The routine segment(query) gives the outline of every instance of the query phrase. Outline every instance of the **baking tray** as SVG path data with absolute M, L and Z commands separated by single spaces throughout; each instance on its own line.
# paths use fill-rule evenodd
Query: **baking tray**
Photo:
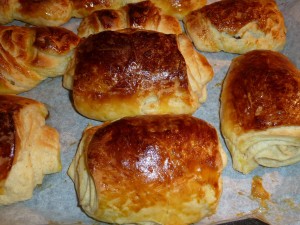
M 260 167 L 246 176 L 233 170 L 231 158 L 220 133 L 219 112 L 221 85 L 232 59 L 238 55 L 221 52 L 219 53 L 204 53 L 214 70 L 214 77 L 207 87 L 208 95 L 207 100 L 197 111 L 194 115 L 209 122 L 217 128 L 223 146 L 228 156 L 228 163 L 223 173 L 223 192 L 217 212 L 212 216 L 202 220 L 196 225 L 219 224 L 259 224 L 257 219 L 241 220 L 247 218 L 258 218 L 273 225 L 300 225 L 300 163 L 280 168 L 266 168 Z M 0 206 L 0 225 L 21 225 L 25 224 L 36 225 L 48 224 L 71 225 L 92 225 L 103 224 L 88 217 L 79 207 L 73 183 L 67 174 L 67 170 L 75 153 L 83 131 L 89 124 L 97 125 L 101 122 L 88 119 L 77 113 L 71 102 L 70 92 L 62 87 L 62 77 L 48 79 L 32 90 L 20 95 L 31 98 L 45 103 L 50 113 L 47 123 L 55 128 L 60 132 L 61 150 L 61 156 L 63 168 L 60 173 L 48 175 L 44 178 L 43 183 L 35 189 L 32 199 L 7 206 Z M 300 63 L 300 46 L 299 42 L 300 30 L 300 0 L 280 0 L 276 1 L 284 16 L 287 29 L 287 43 L 282 53 L 289 57 L 299 69 Z M 271 199 L 264 204 L 251 197 L 251 183 L 254 176 L 262 177 L 264 187 L 271 195 Z M 63 26 L 75 32 L 80 22 L 80 19 L 73 19 Z M 12 24 L 23 25 L 19 21 Z M 215 2 L 212 0 L 207 3 Z

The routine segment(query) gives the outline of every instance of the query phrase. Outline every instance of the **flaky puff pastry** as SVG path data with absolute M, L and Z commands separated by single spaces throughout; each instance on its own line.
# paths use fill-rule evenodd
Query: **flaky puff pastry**
M 206 6 L 187 15 L 183 20 L 188 34 L 194 42 L 196 48 L 201 51 L 214 52 L 224 51 L 226 52 L 242 54 L 252 50 L 261 49 L 279 51 L 283 49 L 286 41 L 286 29 L 283 16 L 274 0 L 221 0 Z
M 64 74 L 74 49 L 76 47 L 80 40 L 78 36 L 72 32 L 66 29 L 58 27 L 29 27 L 7 26 L 0 26 L 0 94 L 15 94 L 27 91 L 33 88 L 48 77 L 54 77 Z
M 86 37 L 92 34 L 98 33 L 105 30 L 118 30 L 126 28 L 135 28 L 158 31 L 157 32 L 178 34 L 182 33 L 181 26 L 179 22 L 176 18 L 162 13 L 161 9 L 157 8 L 151 1 L 145 1 L 133 4 L 129 4 L 117 10 L 111 9 L 102 10 L 96 11 L 91 14 L 83 19 L 78 29 L 78 35 L 81 37 Z
M 32 197 L 33 191 L 36 185 L 41 184 L 45 174 L 55 173 L 61 171 L 60 150 L 59 135 L 56 129 L 46 125 L 45 122 L 48 112 L 44 104 L 34 100 L 18 96 L 10 95 L 0 95 L 0 134 L 1 138 L 0 147 L 0 205 L 5 205 L 20 201 L 26 200 Z
M 73 17 L 82 18 L 91 14 L 92 12 L 104 9 L 118 9 L 129 3 L 134 3 L 141 2 L 141 0 L 41 0 L 0 0 L 0 24 L 4 24 L 12 22 L 15 19 L 31 24 L 41 26 L 59 26 L 69 21 Z M 166 14 L 174 16 L 180 19 L 191 11 L 202 7 L 206 4 L 206 0 L 151 0 L 155 5 L 163 10 Z
M 151 31 L 130 29 L 115 31 L 105 31 L 88 37 L 82 41 L 76 50 L 75 58 L 70 62 L 69 68 L 64 77 L 64 86 L 72 91 L 74 105 L 78 112 L 89 118 L 103 121 L 116 119 L 127 116 L 150 114 L 179 114 L 184 113 L 193 114 L 206 99 L 206 84 L 213 78 L 213 70 L 206 58 L 195 50 L 190 40 L 183 34 L 179 35 L 167 34 Z
M 300 161 L 300 72 L 287 57 L 279 53 L 267 50 L 256 50 L 238 57 L 233 60 L 223 84 L 221 99 L 221 129 L 228 147 L 232 155 L 234 168 L 243 173 L 248 173 L 260 165 L 268 167 L 277 167 L 284 166 L 296 163 Z
M 90 127 L 85 130 L 77 152 L 67 173 L 74 181 L 80 205 L 88 215 L 98 220 L 110 223 L 125 224 L 133 223 L 142 224 L 153 224 L 153 222 L 166 225 L 173 225 L 190 224 L 215 213 L 222 191 L 221 173 L 226 164 L 226 156 L 220 144 L 216 129 L 203 120 L 187 115 L 150 115 L 124 118 L 113 122 L 108 122 L 98 126 Z

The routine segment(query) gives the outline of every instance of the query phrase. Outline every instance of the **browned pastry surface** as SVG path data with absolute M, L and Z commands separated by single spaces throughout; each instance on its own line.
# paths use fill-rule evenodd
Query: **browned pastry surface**
M 95 11 L 102 9 L 116 9 L 124 5 L 126 1 L 120 0 L 113 1 L 111 0 L 72 0 L 73 8 L 74 12 L 72 13 L 77 17 L 84 17 L 90 14 Z M 136 2 L 138 1 L 133 1 Z
M 241 0 L 222 0 L 222 1 L 210 4 L 200 9 L 200 12 L 211 21 L 212 24 L 216 27 L 218 31 L 222 32 L 226 32 L 232 35 L 236 34 L 241 28 L 250 22 L 257 21 L 258 26 L 261 30 L 266 32 L 266 27 L 267 19 L 275 15 L 273 11 L 274 10 L 272 6 L 275 2 L 272 0 L 261 0 L 257 1 Z
M 280 53 L 266 50 L 255 50 L 235 58 L 232 62 L 224 82 L 221 97 L 221 129 L 228 147 L 232 155 L 234 168 L 244 173 L 248 173 L 260 165 L 268 167 L 277 167 L 289 165 L 300 162 L 300 72 L 287 57 Z
M 215 52 L 222 51 L 242 54 L 249 51 L 257 49 L 265 49 L 279 51 L 283 49 L 286 39 L 286 29 L 283 16 L 274 0 L 221 0 L 205 6 L 192 12 L 184 18 L 184 22 L 187 32 L 193 41 L 197 49 L 203 51 Z
M 35 25 L 58 26 L 69 21 L 71 17 L 72 9 L 72 3 L 68 0 L 0 0 L 0 24 L 3 24 L 11 22 L 15 19 L 19 20 Z
M 88 128 L 85 132 L 84 137 L 73 163 L 70 168 L 69 173 L 74 180 L 77 188 L 80 201 L 84 209 L 96 199 L 97 203 L 94 211 L 87 210 L 89 215 L 101 221 L 113 223 L 121 223 L 156 222 L 162 224 L 189 224 L 214 213 L 218 204 L 222 189 L 221 174 L 226 162 L 226 158 L 221 147 L 216 130 L 206 122 L 197 118 L 186 115 L 155 115 L 124 118 L 110 123 L 106 123 L 100 126 Z M 81 179 L 82 174 L 78 177 L 73 177 L 80 173 L 79 170 L 84 173 L 88 173 L 91 177 L 95 186 L 96 196 L 85 189 L 93 190 L 95 189 L 84 185 L 93 185 Z M 83 169 L 81 162 L 77 159 L 86 161 L 86 169 Z M 90 203 L 84 202 L 86 197 L 90 199 Z
M 129 3 L 135 3 L 143 1 L 141 0 L 132 0 L 128 1 L 122 0 L 0 0 L 0 24 L 5 24 L 13 21 L 14 19 L 35 25 L 52 26 L 59 26 L 69 21 L 73 17 L 82 18 L 91 14 L 92 12 L 104 9 L 118 9 Z M 179 18 L 180 19 L 185 15 L 193 10 L 203 7 L 206 3 L 206 0 L 153 0 L 152 2 L 166 13 Z
M 170 15 L 172 15 L 178 18 L 178 19 L 182 19 L 183 17 L 189 13 L 206 5 L 207 0 L 152 0 L 153 3 L 158 7 L 164 10 L 164 12 Z
M 73 97 L 75 106 L 78 111 L 89 118 L 104 120 L 116 119 L 125 116 L 145 114 L 188 113 L 193 113 L 199 105 L 199 101 L 202 102 L 206 100 L 205 84 L 212 79 L 212 70 L 206 59 L 194 50 L 192 44 L 185 35 L 179 36 L 150 31 L 131 29 L 116 31 L 106 31 L 90 36 L 82 41 L 77 49 L 76 56 L 69 67 L 72 73 L 66 73 L 64 79 L 64 86 L 73 90 Z
M 164 14 L 161 9 L 157 7 L 150 1 L 143 1 L 138 3 L 130 4 L 118 9 L 105 9 L 93 12 L 93 13 L 83 19 L 78 29 L 78 35 L 82 37 L 83 36 L 85 37 L 91 34 L 98 33 L 105 30 L 118 30 L 128 28 L 136 28 L 140 29 L 153 30 L 165 33 L 171 33 L 178 34 L 182 33 L 181 26 L 179 22 L 175 17 Z
M 133 0 L 129 1 L 119 0 L 115 1 L 107 0 L 83 0 L 85 1 L 77 0 L 72 0 L 74 10 L 73 13 L 76 17 L 83 17 L 88 15 L 95 11 L 102 9 L 117 9 L 129 3 L 134 3 L 141 2 L 141 0 Z M 175 16 L 180 19 L 184 16 L 190 12 L 194 10 L 202 7 L 206 4 L 206 0 L 151 0 L 155 5 L 163 10 L 166 14 Z
M 14 94 L 30 90 L 48 77 L 53 77 L 61 75 L 65 72 L 68 63 L 73 50 L 79 42 L 79 37 L 72 32 L 64 28 L 58 27 L 29 27 L 7 26 L 0 26 L 0 58 L 1 62 L 0 73 L 0 93 L 5 94 L 7 93 Z
M 253 51 L 242 57 L 232 65 L 231 76 L 228 77 L 226 89 L 231 90 L 226 92 L 226 103 L 231 110 L 232 114 L 233 123 L 237 123 L 244 131 L 253 129 L 257 130 L 261 130 L 276 126 L 281 126 L 300 125 L 300 75 L 298 70 L 290 61 L 290 60 L 279 53 L 268 51 Z
M 188 86 L 186 65 L 183 57 L 178 49 L 175 36 L 168 36 L 157 33 L 139 32 L 122 33 L 110 32 L 109 31 L 96 36 L 93 36 L 82 42 L 77 53 L 78 63 L 76 67 L 76 75 L 74 79 L 73 93 L 77 95 L 83 95 L 95 99 L 100 98 L 102 99 L 111 98 L 111 94 L 115 97 L 127 98 L 142 90 L 146 92 L 150 89 L 167 89 L 174 86 L 177 80 L 181 89 L 187 89 Z M 87 74 L 87 70 L 92 72 Z M 87 82 L 90 80 L 94 82 Z
M 45 125 L 45 119 L 48 114 L 46 107 L 41 103 L 37 101 L 19 96 L 11 95 L 0 95 L 0 184 L 0 205 L 5 205 L 31 198 L 34 189 L 37 184 L 41 184 L 45 174 L 53 173 L 61 171 L 59 134 L 55 129 L 49 126 Z

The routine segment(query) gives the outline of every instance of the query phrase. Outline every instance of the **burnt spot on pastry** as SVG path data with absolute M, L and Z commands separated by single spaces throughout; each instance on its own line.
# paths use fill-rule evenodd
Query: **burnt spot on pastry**
M 15 152 L 15 128 L 13 118 L 13 113 L 0 111 L 0 182 L 5 179 L 6 179 L 11 169 L 14 160 Z

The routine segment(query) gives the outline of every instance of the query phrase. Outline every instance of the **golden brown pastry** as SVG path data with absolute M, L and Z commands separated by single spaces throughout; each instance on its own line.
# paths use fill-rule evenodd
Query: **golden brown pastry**
M 141 0 L 25 0 L 0 0 L 0 24 L 4 24 L 12 22 L 15 19 L 31 24 L 42 26 L 59 26 L 69 21 L 73 17 L 83 18 L 91 14 L 92 12 L 104 9 L 118 9 L 129 3 L 135 3 L 143 1 Z M 203 7 L 206 3 L 206 0 L 153 0 L 152 2 L 166 13 L 180 19 L 185 15 L 193 10 Z
M 279 10 L 274 0 L 222 0 L 206 6 L 187 15 L 183 20 L 188 34 L 194 42 L 196 48 L 201 51 L 216 52 L 222 51 L 241 54 L 252 50 L 259 49 L 272 50 L 279 51 L 283 49 L 286 41 L 286 29 L 283 16 Z
M 107 9 L 96 11 L 91 14 L 83 19 L 78 29 L 78 35 L 81 37 L 87 37 L 88 35 L 98 33 L 105 30 L 118 30 L 126 28 L 135 28 L 158 31 L 165 33 L 171 33 L 178 34 L 182 33 L 181 25 L 178 20 L 174 17 L 167 15 L 163 14 L 160 9 L 155 6 L 151 1 L 144 1 L 142 2 L 133 4 L 129 4 L 117 10 Z
M 207 1 L 208 0 L 151 0 L 155 5 L 163 10 L 166 14 L 174 16 L 178 18 L 178 19 L 182 19 L 189 13 L 200 8 L 201 8 L 206 5 Z
M 14 19 L 22 21 L 30 24 L 37 25 L 42 26 L 40 25 L 49 26 L 58 26 L 63 24 L 69 21 L 72 16 L 72 3 L 68 0 L 0 0 L 0 24 L 4 24 L 12 22 Z
M 228 147 L 232 155 L 234 168 L 243 173 L 248 173 L 260 165 L 268 167 L 278 167 L 292 164 L 300 161 L 300 72 L 287 57 L 279 53 L 267 50 L 254 50 L 233 60 L 226 77 L 224 81 L 221 97 L 221 129 Z
M 79 42 L 79 37 L 72 32 L 66 29 L 58 27 L 29 27 L 7 26 L 0 26 L 0 94 L 15 94 L 30 90 L 39 84 L 40 82 L 49 77 L 53 77 L 64 74 L 73 51 Z
M 144 116 L 130 117 L 88 128 L 84 131 L 82 139 L 76 154 L 70 167 L 68 173 L 74 181 L 80 205 L 87 214 L 97 220 L 117 224 L 131 223 L 148 224 L 152 222 L 168 225 L 191 224 L 206 216 L 214 214 L 217 208 L 222 190 L 221 173 L 226 163 L 226 156 L 222 148 L 215 128 L 204 121 L 188 115 L 150 115 Z
M 89 15 L 93 12 L 103 9 L 117 9 L 126 5 L 130 3 L 136 3 L 144 0 L 113 0 L 115 1 L 109 0 L 70 0 L 73 4 L 73 16 L 81 18 Z M 202 7 L 206 4 L 206 0 L 151 0 L 156 6 L 162 9 L 164 13 L 177 17 L 178 19 L 182 19 L 185 15 L 192 11 Z
M 106 31 L 90 36 L 82 41 L 76 51 L 75 58 L 71 62 L 68 70 L 64 77 L 64 86 L 72 91 L 75 108 L 83 115 L 90 118 L 104 121 L 117 119 L 126 116 L 145 114 L 166 114 L 170 113 L 179 114 L 184 113 L 191 114 L 195 112 L 201 103 L 206 100 L 206 84 L 213 78 L 213 71 L 206 58 L 194 50 L 191 41 L 184 35 L 175 35 L 143 30 L 126 29 L 118 31 Z
M 0 205 L 5 205 L 20 201 L 26 200 L 32 197 L 33 191 L 36 185 L 41 184 L 43 179 L 44 175 L 61 171 L 59 134 L 55 129 L 49 126 L 45 125 L 45 119 L 48 114 L 46 107 L 40 102 L 30 99 L 13 95 L 0 95 L 0 135 L 1 139 L 0 146 Z

